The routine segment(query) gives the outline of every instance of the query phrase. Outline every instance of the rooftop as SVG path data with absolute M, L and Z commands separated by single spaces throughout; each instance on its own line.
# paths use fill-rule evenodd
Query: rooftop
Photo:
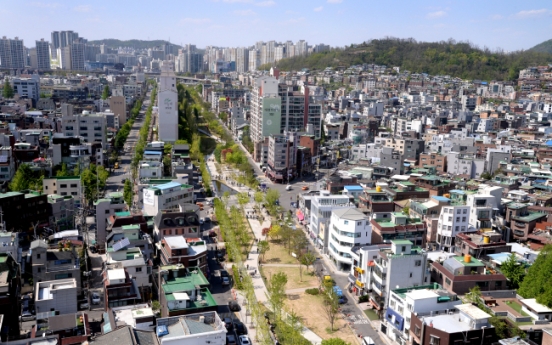
M 492 316 L 488 314 L 482 310 L 478 307 L 471 304 L 461 304 L 454 307 L 456 308 L 462 312 L 470 317 L 471 319 L 476 320 L 487 319 L 491 317 Z
M 187 248 L 189 247 L 186 240 L 183 236 L 170 236 L 164 238 L 165 242 L 169 245 L 171 249 L 176 249 Z
M 544 213 L 536 212 L 533 213 L 529 213 L 528 215 L 519 217 L 513 217 L 513 219 L 517 221 L 528 222 L 534 221 L 539 219 L 540 218 L 548 216 Z
M 535 298 L 531 298 L 533 299 L 525 299 L 521 300 L 521 302 L 531 309 L 537 313 L 552 313 L 552 309 L 549 308 L 537 302 Z

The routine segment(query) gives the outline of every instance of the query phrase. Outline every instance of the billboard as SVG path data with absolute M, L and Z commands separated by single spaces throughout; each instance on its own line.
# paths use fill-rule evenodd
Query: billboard
M 154 196 L 155 192 L 153 190 L 145 189 L 144 188 L 143 197 L 143 203 L 145 204 L 154 206 Z
M 262 136 L 268 136 L 274 134 L 280 134 L 281 122 L 281 97 L 275 97 L 273 98 L 264 98 L 262 101 Z

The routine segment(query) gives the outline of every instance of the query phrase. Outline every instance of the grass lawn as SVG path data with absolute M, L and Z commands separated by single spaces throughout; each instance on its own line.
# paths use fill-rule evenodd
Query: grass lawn
M 518 302 L 511 300 L 505 302 L 507 305 L 523 316 L 529 316 L 527 313 L 522 310 L 522 307 Z
M 273 275 L 279 272 L 283 272 L 287 273 L 288 281 L 286 285 L 286 289 L 306 288 L 317 287 L 319 286 L 319 282 L 316 276 L 311 275 L 312 271 L 310 269 L 308 273 L 304 265 L 303 268 L 302 282 L 300 278 L 299 267 L 263 267 L 262 271 L 267 280 L 269 280 L 271 275 Z
M 282 245 L 278 243 L 271 241 L 270 244 L 270 248 L 267 252 L 264 257 L 264 263 L 271 264 L 298 264 L 297 259 L 288 254 L 288 249 Z
M 286 309 L 289 311 L 294 311 L 300 317 L 303 324 L 305 326 L 324 339 L 334 338 L 339 338 L 350 344 L 357 344 L 357 341 L 352 331 L 347 327 L 346 322 L 339 315 L 334 324 L 334 332 L 330 334 L 325 330 L 331 326 L 323 308 L 323 299 L 321 295 L 314 296 L 303 293 L 293 296 L 285 301 Z
M 379 320 L 379 318 L 377 314 L 374 310 L 370 309 L 366 309 L 364 312 L 369 319 L 370 320 L 374 321 L 375 320 Z

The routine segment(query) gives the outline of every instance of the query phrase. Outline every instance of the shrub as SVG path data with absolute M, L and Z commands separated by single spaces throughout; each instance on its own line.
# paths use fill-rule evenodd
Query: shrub
M 369 296 L 367 295 L 361 295 L 363 296 L 359 296 L 359 303 L 366 302 L 369 300 Z
M 308 294 L 313 295 L 318 295 L 320 292 L 318 288 L 309 288 L 311 289 L 307 289 L 304 291 Z
M 242 282 L 240 279 L 239 271 L 236 265 L 233 265 L 232 267 L 233 273 L 233 277 L 236 289 L 242 289 Z

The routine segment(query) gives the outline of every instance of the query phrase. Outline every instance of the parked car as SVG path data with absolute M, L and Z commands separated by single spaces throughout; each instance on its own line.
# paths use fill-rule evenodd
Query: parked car
M 231 311 L 240 311 L 241 309 L 241 308 L 238 302 L 234 301 L 230 301 L 228 305 L 229 305 L 230 312 Z
M 211 222 L 211 219 L 209 217 L 205 217 L 204 220 L 204 222 L 208 223 L 206 222 Z
M 224 286 L 226 286 L 230 285 L 230 279 L 227 277 L 222 277 L 222 285 Z
M 291 185 L 287 185 L 286 188 L 287 191 L 291 191 L 292 190 L 292 186 Z
M 199 224 L 202 225 L 204 224 L 204 219 L 202 218 L 199 219 Z
M 91 296 L 91 300 L 93 305 L 97 305 L 100 304 L 101 299 L 100 298 L 99 294 L 97 292 L 93 292 Z
M 238 345 L 237 343 L 234 335 L 231 334 L 226 336 L 226 345 Z
M 240 335 L 244 335 L 248 334 L 248 332 L 246 326 L 240 321 L 235 321 L 234 324 L 234 328 L 238 336 Z
M 364 337 L 362 341 L 362 345 L 373 345 L 375 344 L 373 340 L 371 339 L 373 338 L 368 337 Z
M 251 342 L 248 336 L 244 335 L 240 335 L 239 338 L 239 344 L 242 345 L 251 345 Z
M 303 186 L 301 189 L 304 191 L 308 190 L 310 188 L 307 186 Z
M 229 275 L 228 271 L 224 270 L 220 270 L 220 276 L 223 277 L 229 277 Z
M 214 231 L 210 231 L 209 233 L 209 237 L 217 237 L 217 233 Z
M 225 317 L 224 319 L 224 323 L 227 330 L 232 330 L 233 328 L 233 323 L 231 318 L 229 317 Z
M 79 306 L 81 310 L 88 310 L 90 307 L 88 302 L 81 302 Z

